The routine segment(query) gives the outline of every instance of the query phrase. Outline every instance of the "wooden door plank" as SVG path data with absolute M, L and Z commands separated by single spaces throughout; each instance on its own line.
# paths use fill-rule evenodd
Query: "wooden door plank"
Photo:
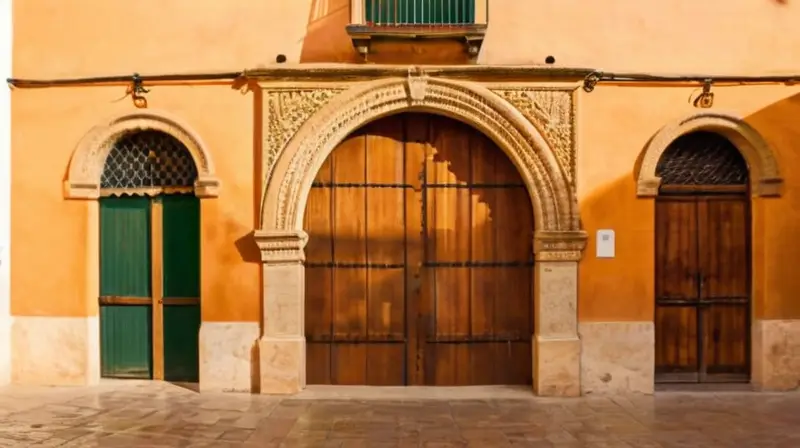
M 152 321 L 150 223 L 150 210 L 149 197 L 107 197 L 100 200 L 100 291 L 101 375 L 105 377 L 134 378 L 152 378 Z
M 426 227 L 427 263 L 451 262 L 464 263 L 470 260 L 470 240 L 471 236 L 470 215 L 470 192 L 468 188 L 471 166 L 469 150 L 469 135 L 461 124 L 441 117 L 430 116 L 431 124 L 431 154 L 427 157 L 426 176 Z M 435 267 L 433 281 L 435 310 L 433 318 L 434 329 L 433 340 L 468 338 L 470 329 L 470 311 L 469 307 L 470 269 L 458 267 Z M 469 346 L 465 344 L 428 344 L 429 349 L 435 350 L 436 368 L 432 382 L 436 385 L 469 385 Z
M 700 214 L 704 237 L 700 239 L 700 261 L 704 279 L 702 299 L 711 304 L 704 307 L 702 342 L 706 372 L 712 375 L 731 375 L 732 379 L 745 380 L 749 378 L 749 351 L 750 271 L 749 236 L 749 201 L 745 195 L 709 198 L 700 202 Z
M 405 189 L 399 186 L 405 183 L 403 151 L 404 128 L 402 116 L 394 116 L 373 123 L 365 128 L 366 140 L 366 181 L 370 186 L 366 188 L 365 206 L 366 258 L 371 267 L 367 269 L 367 337 L 372 341 L 393 341 L 384 343 L 370 343 L 367 352 L 367 384 L 392 386 L 406 384 L 405 361 L 405 264 Z
M 332 384 L 331 369 L 332 311 L 333 293 L 333 268 L 330 264 L 334 261 L 333 256 L 333 191 L 330 184 L 333 180 L 332 167 L 332 157 L 328 157 L 323 164 L 314 181 L 315 185 L 310 191 L 304 217 L 304 228 L 310 237 L 305 250 L 306 259 L 305 278 L 305 332 L 307 343 L 306 354 L 307 358 L 306 369 L 307 384 Z
M 160 198 L 154 198 L 151 203 L 151 221 L 150 225 L 151 231 L 151 286 L 153 301 L 152 323 L 153 353 L 153 377 L 157 380 L 164 380 L 164 356 L 163 305 L 163 271 L 162 267 L 163 253 L 163 210 Z
M 506 192 L 495 188 L 476 188 L 475 184 L 496 184 L 503 173 L 497 173 L 497 165 L 502 163 L 502 158 L 498 157 L 492 145 L 479 138 L 472 138 L 470 142 L 471 173 L 469 179 L 470 187 L 470 225 L 471 239 L 470 260 L 484 262 L 497 260 L 500 252 L 497 230 L 498 218 L 506 212 L 500 209 L 498 202 L 504 200 Z M 489 267 L 470 268 L 470 290 L 468 295 L 470 311 L 470 335 L 474 338 L 490 340 L 502 333 L 508 311 L 500 284 L 507 276 L 507 270 Z M 476 385 L 497 384 L 498 376 L 505 377 L 512 364 L 499 363 L 498 354 L 502 354 L 505 347 L 499 347 L 497 343 L 485 342 L 473 344 L 470 348 L 470 365 L 471 383 Z
M 491 337 L 502 342 L 473 344 L 472 357 L 479 351 L 491 354 L 490 364 L 504 368 L 495 368 L 488 384 L 532 384 L 532 368 L 530 342 L 533 331 L 533 265 L 533 237 L 532 206 L 526 189 L 515 167 L 502 151 L 488 139 L 476 133 L 471 140 L 473 167 L 471 183 L 473 227 L 472 255 L 473 261 L 501 263 L 496 267 L 486 268 L 472 267 L 473 290 L 472 295 L 473 336 L 477 336 L 475 331 L 476 317 L 483 313 L 474 307 L 482 304 L 492 306 Z M 475 218 L 485 214 L 485 218 L 480 223 Z M 490 346 L 491 350 L 480 350 L 484 345 Z
M 346 385 L 357 384 L 366 384 L 367 366 L 367 344 L 355 342 L 367 340 L 367 269 L 363 267 L 334 268 L 333 279 L 333 337 L 339 340 L 355 341 L 332 344 L 331 356 L 333 383 Z M 362 187 L 336 187 L 333 191 L 334 200 L 333 207 L 333 249 L 334 261 L 361 266 L 367 264 L 366 249 L 366 189 Z M 340 144 L 332 154 L 333 162 L 333 182 L 345 184 L 364 184 L 366 180 L 366 140 L 363 130 L 352 135 Z
M 423 234 L 423 214 L 422 205 L 424 192 L 422 186 L 425 174 L 425 162 L 428 151 L 429 131 L 429 121 L 421 114 L 408 114 L 404 116 L 405 136 L 404 152 L 405 180 L 412 187 L 405 190 L 406 286 L 407 352 L 407 381 L 409 385 L 425 385 L 425 343 L 428 322 L 425 317 L 431 314 L 433 297 L 429 297 L 430 288 L 425 287 L 431 283 L 426 280 L 427 270 L 423 268 L 424 253 Z
M 668 380 L 668 375 L 689 376 L 694 380 L 699 373 L 698 366 L 698 326 L 697 305 L 699 284 L 697 280 L 698 270 L 698 253 L 697 206 L 696 201 L 689 201 L 662 196 L 656 199 L 656 300 L 655 323 L 656 337 L 655 364 L 658 381 Z M 680 304 L 675 301 L 685 301 L 689 303 Z
M 164 379 L 170 381 L 199 382 L 199 333 L 201 322 L 199 297 L 200 293 L 200 200 L 194 195 L 184 195 L 172 194 L 161 196 L 162 244 L 162 295 L 161 299 L 163 338 L 163 359 Z

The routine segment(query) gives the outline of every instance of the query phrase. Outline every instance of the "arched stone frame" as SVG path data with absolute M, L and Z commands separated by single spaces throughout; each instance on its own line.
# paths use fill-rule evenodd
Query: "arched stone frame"
M 216 176 L 212 160 L 204 142 L 190 127 L 179 119 L 161 111 L 146 110 L 114 116 L 95 126 L 82 138 L 74 152 L 70 163 L 64 193 L 67 199 L 97 199 L 100 195 L 100 179 L 109 153 L 113 145 L 122 134 L 139 130 L 154 130 L 166 133 L 176 138 L 188 149 L 197 168 L 198 176 L 194 186 L 195 194 L 199 197 L 218 197 L 220 183 Z
M 774 342 L 763 336 L 769 329 L 765 330 L 766 322 L 755 317 L 755 305 L 761 301 L 758 295 L 763 293 L 763 288 L 757 288 L 763 281 L 760 277 L 766 270 L 766 261 L 763 256 L 759 257 L 754 254 L 762 252 L 765 238 L 763 227 L 756 224 L 756 211 L 762 208 L 759 203 L 767 198 L 781 196 L 783 183 L 777 159 L 773 150 L 756 129 L 735 114 L 720 112 L 701 112 L 678 120 L 662 128 L 650 141 L 641 155 L 641 165 L 636 173 L 638 197 L 654 199 L 659 193 L 661 180 L 656 174 L 656 166 L 663 155 L 676 138 L 697 131 L 715 132 L 729 140 L 741 153 L 748 166 L 751 198 L 750 230 L 751 296 L 751 348 L 750 353 L 751 383 L 759 389 L 768 389 L 773 386 L 769 382 L 771 373 L 766 370 L 773 367 L 765 360 Z M 649 360 L 654 366 L 655 360 L 654 345 Z M 655 333 L 655 327 L 651 322 L 650 331 Z M 655 222 L 655 205 L 652 218 Z M 650 385 L 655 381 L 652 377 Z
M 783 181 L 780 175 L 777 162 L 772 150 L 760 134 L 741 118 L 733 114 L 718 112 L 702 112 L 678 120 L 660 129 L 644 149 L 642 162 L 637 175 L 637 196 L 642 197 L 654 197 L 659 193 L 660 179 L 656 174 L 656 165 L 665 151 L 675 139 L 685 134 L 697 131 L 708 131 L 715 132 L 725 137 L 737 147 L 747 162 L 750 173 L 751 193 L 756 196 L 780 196 Z
M 308 119 L 280 153 L 269 178 L 265 182 L 260 229 L 254 234 L 261 251 L 263 264 L 263 332 L 260 344 L 261 393 L 294 393 L 305 387 L 304 288 L 304 247 L 308 237 L 302 228 L 305 205 L 313 180 L 325 160 L 340 142 L 359 127 L 382 117 L 406 111 L 415 111 L 439 114 L 461 121 L 481 131 L 501 148 L 517 168 L 529 191 L 535 217 L 534 251 L 536 256 L 534 362 L 534 388 L 540 395 L 578 395 L 580 391 L 580 341 L 577 335 L 577 262 L 581 257 L 586 237 L 581 229 L 575 192 L 547 142 L 530 122 L 507 101 L 478 84 L 411 75 L 407 78 L 388 78 L 356 85 L 333 99 Z
M 71 157 L 67 178 L 64 183 L 64 194 L 66 199 L 84 199 L 87 206 L 86 240 L 87 280 L 86 300 L 87 308 L 87 335 L 86 339 L 87 383 L 96 384 L 100 379 L 100 339 L 98 298 L 100 294 L 99 287 L 100 259 L 100 228 L 99 199 L 101 194 L 100 183 L 106 160 L 115 142 L 125 133 L 142 130 L 154 130 L 163 132 L 177 139 L 189 151 L 197 169 L 197 178 L 194 184 L 194 194 L 200 198 L 211 198 L 219 196 L 220 183 L 215 173 L 213 160 L 204 142 L 190 127 L 181 120 L 163 111 L 146 110 L 114 116 L 90 129 L 79 142 Z

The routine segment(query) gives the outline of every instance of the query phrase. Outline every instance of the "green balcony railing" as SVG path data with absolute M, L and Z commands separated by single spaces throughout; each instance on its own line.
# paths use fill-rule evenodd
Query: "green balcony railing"
M 367 26 L 462 26 L 475 24 L 476 18 L 476 2 L 489 0 L 364 0 L 364 18 Z

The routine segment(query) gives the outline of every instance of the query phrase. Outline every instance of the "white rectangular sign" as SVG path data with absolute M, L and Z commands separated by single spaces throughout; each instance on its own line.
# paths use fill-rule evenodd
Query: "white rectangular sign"
M 596 258 L 615 258 L 615 231 L 610 229 L 602 229 L 597 231 L 596 250 Z

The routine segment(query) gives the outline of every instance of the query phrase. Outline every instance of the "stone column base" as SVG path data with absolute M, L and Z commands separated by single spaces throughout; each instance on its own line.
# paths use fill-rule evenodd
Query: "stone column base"
M 306 360 L 305 337 L 294 338 L 262 337 L 259 341 L 260 379 L 260 393 L 265 394 L 292 394 L 300 392 L 306 386 Z
M 580 338 L 544 338 L 540 336 L 534 336 L 532 343 L 533 373 L 533 381 L 534 391 L 538 396 L 559 397 L 579 397 L 581 392 L 580 381 L 580 365 L 581 343 Z
M 752 353 L 752 383 L 756 389 L 764 391 L 787 391 L 800 389 L 800 320 L 757 320 L 753 322 Z

